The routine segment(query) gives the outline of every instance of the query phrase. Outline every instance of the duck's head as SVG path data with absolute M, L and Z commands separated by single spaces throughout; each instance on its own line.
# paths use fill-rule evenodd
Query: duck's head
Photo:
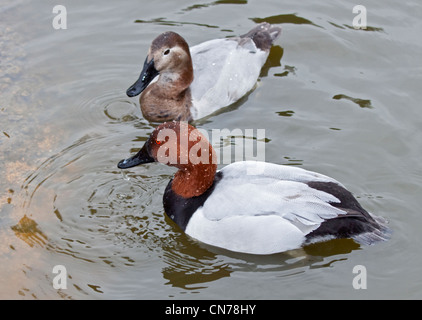
M 190 197 L 199 195 L 206 191 L 212 184 L 217 167 L 217 158 L 214 150 L 207 139 L 199 130 L 185 122 L 178 122 L 174 121 L 164 123 L 158 126 L 152 133 L 139 152 L 133 156 L 118 163 L 118 168 L 125 169 L 139 165 L 152 162 L 158 162 L 179 168 L 173 181 L 173 189 L 180 195 L 186 197 Z
M 162 79 L 166 82 L 171 83 L 171 82 L 180 81 L 187 84 L 187 87 L 193 80 L 193 70 L 191 57 L 189 47 L 186 41 L 177 33 L 169 31 L 161 34 L 155 39 L 153 41 L 150 47 L 140 75 L 138 79 L 126 92 L 129 97 L 133 97 L 141 93 L 151 82 L 157 75 L 162 75 Z

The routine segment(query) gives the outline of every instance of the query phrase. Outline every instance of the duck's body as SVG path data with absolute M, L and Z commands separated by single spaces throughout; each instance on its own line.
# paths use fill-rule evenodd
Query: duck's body
M 269 51 L 258 49 L 251 38 L 242 38 L 230 39 L 219 39 L 206 42 L 191 48 L 191 52 L 193 64 L 194 75 L 198 75 L 191 84 L 191 94 L 192 98 L 191 115 L 194 120 L 203 118 L 219 109 L 230 105 L 240 99 L 247 93 L 253 89 L 259 76 L 262 67 L 268 57 Z M 241 39 L 246 40 L 241 43 Z
M 352 238 L 363 244 L 368 244 L 388 238 L 388 231 L 381 219 L 370 215 L 344 186 L 330 177 L 295 167 L 262 162 L 248 161 L 237 162 L 229 165 L 217 172 L 215 163 L 211 161 L 215 157 L 210 146 L 209 164 L 170 164 L 180 169 L 166 187 L 163 199 L 165 212 L 185 233 L 202 242 L 234 251 L 256 254 L 271 254 L 301 247 L 305 244 L 335 238 Z M 119 168 L 126 168 L 142 163 L 157 161 L 156 141 L 158 133 L 165 128 L 180 128 L 172 123 L 159 126 L 137 155 L 119 163 Z
M 185 40 L 175 32 L 166 32 L 157 37 L 151 45 L 140 76 L 136 83 L 127 90 L 127 94 L 131 97 L 141 93 L 140 104 L 143 115 L 147 120 L 162 122 L 172 120 L 183 120 L 187 121 L 200 119 L 216 111 L 237 101 L 254 87 L 259 76 L 260 71 L 268 56 L 273 41 L 279 36 L 281 29 L 263 22 L 243 36 L 232 38 L 211 40 L 189 48 Z

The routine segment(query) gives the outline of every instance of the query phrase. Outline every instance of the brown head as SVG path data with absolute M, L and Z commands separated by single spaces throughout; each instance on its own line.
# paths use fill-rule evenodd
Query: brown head
M 176 121 L 163 123 L 155 129 L 139 152 L 132 157 L 119 162 L 118 167 L 124 169 L 151 162 L 159 162 L 180 169 L 176 172 L 172 184 L 172 188 L 174 192 L 183 197 L 188 198 L 201 195 L 213 184 L 214 178 L 217 168 L 217 161 L 216 154 L 212 147 L 204 135 L 197 129 L 185 122 L 177 122 Z
M 193 80 L 193 67 L 189 47 L 186 41 L 177 33 L 169 31 L 161 34 L 153 41 L 149 49 L 148 54 L 139 78 L 127 91 L 127 95 L 133 97 L 143 92 L 154 78 L 159 74 L 159 81 L 162 81 L 170 87 L 177 87 L 177 93 L 187 89 Z

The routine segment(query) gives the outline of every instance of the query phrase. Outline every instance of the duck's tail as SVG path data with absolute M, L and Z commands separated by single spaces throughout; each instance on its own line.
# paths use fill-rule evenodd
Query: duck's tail
M 388 222 L 384 218 L 376 216 L 372 216 L 376 222 L 378 226 L 372 230 L 372 231 L 354 235 L 352 237 L 355 241 L 363 245 L 371 245 L 381 241 L 385 241 L 390 239 L 392 234 L 392 230 L 387 226 Z
M 257 48 L 265 51 L 269 51 L 273 43 L 279 36 L 281 32 L 281 28 L 270 24 L 266 22 L 263 22 L 258 25 L 252 29 L 247 33 L 239 37 L 242 38 L 251 38 L 254 42 Z

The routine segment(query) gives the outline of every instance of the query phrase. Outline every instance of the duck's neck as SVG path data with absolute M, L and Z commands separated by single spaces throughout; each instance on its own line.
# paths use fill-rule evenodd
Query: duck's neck
M 177 194 L 185 198 L 190 198 L 201 195 L 212 186 L 215 176 L 217 169 L 217 165 L 212 163 L 206 164 L 198 163 L 200 164 L 186 166 L 179 169 L 176 173 L 172 182 L 172 190 Z
M 159 77 L 157 81 L 157 85 L 162 89 L 162 94 L 166 96 L 166 98 L 179 99 L 188 89 L 190 85 L 193 81 L 193 70 L 192 66 L 185 66 L 177 70 L 171 70 L 167 72 L 160 73 Z
M 190 109 L 192 105 L 192 101 L 190 87 L 193 78 L 187 74 L 183 73 L 176 76 L 175 78 L 174 74 L 161 74 L 156 82 L 150 85 L 142 94 L 140 98 L 141 107 L 144 117 L 151 121 L 159 121 L 159 122 L 175 120 L 184 121 L 188 121 L 192 120 Z

